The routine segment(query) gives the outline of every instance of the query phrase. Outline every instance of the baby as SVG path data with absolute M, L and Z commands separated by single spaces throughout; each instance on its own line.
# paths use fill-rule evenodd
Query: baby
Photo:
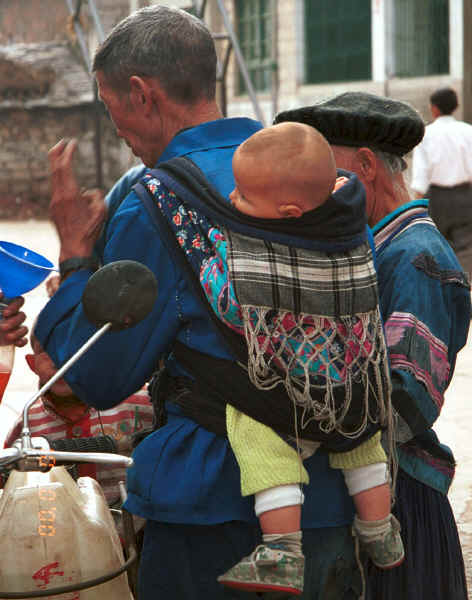
M 227 428 L 229 440 L 241 470 L 242 495 L 255 495 L 255 509 L 263 534 L 263 543 L 249 556 L 217 579 L 225 585 L 249 591 L 283 591 L 295 594 L 302 594 L 304 566 L 300 520 L 302 500 L 301 483 L 308 483 L 308 474 L 300 461 L 314 452 L 318 444 L 297 439 L 297 451 L 268 427 L 227 405 Z M 333 155 L 325 138 L 312 127 L 296 123 L 283 123 L 259 131 L 242 144 L 233 157 L 233 168 L 236 186 L 230 197 L 233 207 L 246 215 L 263 219 L 284 219 L 287 223 L 306 227 L 306 216 L 315 223 L 322 207 L 329 208 L 337 191 L 348 188 L 349 177 L 338 178 Z M 348 490 L 353 499 L 356 511 L 353 530 L 376 566 L 385 569 L 395 567 L 403 561 L 404 556 L 398 523 L 391 513 L 391 499 L 386 455 L 381 445 L 379 427 L 373 427 L 373 434 L 356 439 L 348 452 L 329 452 L 331 468 L 342 468 Z M 263 360 L 249 371 L 250 379 L 261 388 L 273 388 L 273 374 L 285 383 L 291 399 L 306 396 L 307 384 L 300 393 L 300 385 L 291 387 L 292 382 L 300 383 L 303 372 L 309 376 L 308 395 L 320 379 L 341 383 L 347 369 L 337 369 L 326 342 L 327 336 L 309 337 L 307 331 L 315 321 L 307 319 L 303 322 L 305 336 L 287 334 L 285 341 L 268 323 L 270 313 L 265 311 L 263 320 L 272 339 L 258 351 Z M 225 279 L 231 296 L 229 304 L 238 309 L 218 315 L 233 329 L 246 336 L 251 356 L 251 344 L 260 343 L 260 336 L 248 337 L 248 326 L 241 310 L 243 305 L 233 275 L 234 264 L 228 255 L 231 243 L 219 233 L 215 238 L 217 250 L 225 267 L 214 270 L 204 286 L 207 297 L 216 312 L 221 312 L 221 286 Z M 344 368 L 360 352 L 359 345 L 339 348 L 347 338 L 337 335 L 337 356 L 342 356 Z M 282 373 L 284 354 L 278 350 L 282 340 L 292 356 Z M 358 249 L 372 265 L 369 247 L 365 242 Z M 366 385 L 365 397 L 377 390 L 378 381 Z M 300 317 L 294 313 L 283 313 L 283 324 Z M 322 348 L 314 361 L 312 355 L 318 342 Z M 366 416 L 359 407 L 359 423 Z M 333 240 L 343 232 L 333 231 Z M 277 276 L 283 280 L 284 273 L 281 269 Z M 343 326 L 339 318 L 338 334 Z M 384 340 L 380 320 L 380 338 Z M 299 284 L 304 285 L 302 272 Z

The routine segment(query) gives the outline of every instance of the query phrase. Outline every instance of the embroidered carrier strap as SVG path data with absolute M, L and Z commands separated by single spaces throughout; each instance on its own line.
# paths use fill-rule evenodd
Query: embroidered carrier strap
M 134 190 L 143 203 L 164 244 L 175 259 L 185 276 L 187 282 L 217 330 L 224 345 L 240 361 L 244 364 L 247 362 L 247 349 L 243 338 L 224 325 L 209 304 L 197 275 L 198 259 L 195 255 L 191 257 L 185 252 L 170 224 L 170 215 L 166 215 L 156 201 L 152 194 L 153 184 L 148 176 L 148 183 L 149 187 L 140 182 L 134 186 Z M 210 225 L 205 219 L 201 217 L 202 225 L 207 231 Z M 153 177 L 160 175 L 159 171 L 152 170 Z

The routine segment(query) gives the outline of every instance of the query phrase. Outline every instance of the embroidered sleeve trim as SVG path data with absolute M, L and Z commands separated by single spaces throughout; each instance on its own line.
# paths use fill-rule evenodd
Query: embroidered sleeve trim
M 464 273 L 460 270 L 442 269 L 436 261 L 433 256 L 423 252 L 416 257 L 412 262 L 413 266 L 427 274 L 431 278 L 439 280 L 443 284 L 449 284 L 454 283 L 466 288 L 466 289 L 470 289 L 470 283 Z
M 449 379 L 450 367 L 448 359 L 448 347 L 439 338 L 435 337 L 426 325 L 420 321 L 412 314 L 399 312 L 393 312 L 385 324 L 385 329 L 391 367 L 395 369 L 402 369 L 411 372 L 418 381 L 424 384 L 428 392 L 440 411 L 444 401 L 444 393 Z

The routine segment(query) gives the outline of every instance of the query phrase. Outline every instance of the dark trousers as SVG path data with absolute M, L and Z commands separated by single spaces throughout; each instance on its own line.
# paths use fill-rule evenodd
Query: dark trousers
M 226 588 L 217 582 L 217 577 L 239 561 L 242 557 L 251 553 L 260 541 L 260 532 L 258 527 L 246 523 L 232 522 L 208 526 L 171 524 L 148 521 L 145 527 L 144 542 L 141 556 L 138 592 L 138 600 L 249 600 L 261 597 L 265 600 L 287 600 L 301 597 L 282 594 L 268 594 L 260 595 Z M 358 600 L 362 591 L 361 577 L 356 558 L 350 527 L 346 526 L 303 531 L 303 541 L 306 560 L 305 575 L 305 589 L 302 600 Z
M 396 492 L 396 502 L 393 510 L 401 524 L 402 529 L 401 534 L 405 549 L 405 560 L 402 565 L 393 569 L 383 571 L 372 566 L 369 575 L 369 591 L 368 600 L 468 600 L 467 589 L 463 557 L 458 532 L 448 497 L 399 471 Z
M 439 230 L 447 240 L 455 251 L 459 252 L 472 246 L 472 186 L 467 183 L 451 187 L 445 187 L 434 185 L 430 186 L 426 196 L 429 200 L 429 208 L 431 216 Z

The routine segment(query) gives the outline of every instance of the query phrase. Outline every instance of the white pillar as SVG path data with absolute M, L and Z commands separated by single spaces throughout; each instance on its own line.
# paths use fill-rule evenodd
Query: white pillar
M 389 30 L 389 0 L 371 0 L 371 27 L 372 49 L 372 80 L 378 82 L 384 82 L 389 76 L 390 37 Z
M 463 75 L 463 0 L 449 0 L 449 56 L 450 74 L 453 79 L 462 79 Z

